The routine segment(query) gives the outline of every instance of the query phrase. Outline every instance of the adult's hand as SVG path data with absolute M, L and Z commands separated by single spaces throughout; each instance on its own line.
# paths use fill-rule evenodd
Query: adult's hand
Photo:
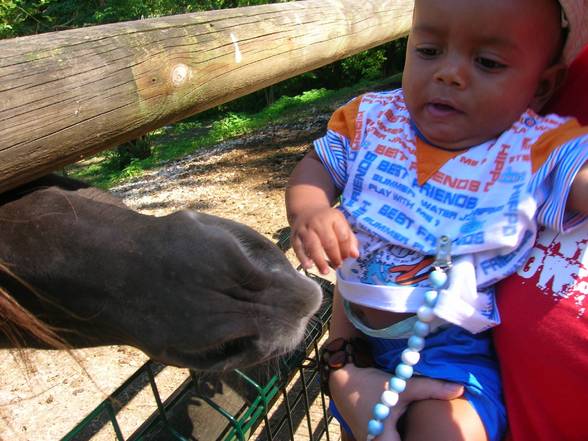
M 379 400 L 382 393 L 387 387 L 387 383 L 390 378 L 390 374 L 374 368 L 358 368 L 350 363 L 344 367 L 331 373 L 329 382 L 332 398 L 335 402 L 338 410 L 351 429 L 356 440 L 361 441 L 365 440 L 367 435 L 367 423 L 372 417 L 372 408 Z M 377 441 L 397 441 L 401 440 L 396 428 L 397 421 L 405 412 L 407 408 L 412 402 L 429 399 L 448 400 L 460 397 L 463 393 L 463 386 L 423 377 L 413 377 L 407 384 L 406 390 L 400 394 L 400 398 L 393 411 L 385 421 L 385 428 L 383 434 L 378 437 Z

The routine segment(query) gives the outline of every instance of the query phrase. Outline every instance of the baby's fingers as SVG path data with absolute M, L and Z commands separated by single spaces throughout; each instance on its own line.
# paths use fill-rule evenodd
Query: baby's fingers
M 305 247 L 301 239 L 298 235 L 292 235 L 291 242 L 292 248 L 295 254 L 303 268 L 307 270 L 312 267 L 313 263 L 309 256 L 307 255 Z
M 306 246 L 306 252 L 314 262 L 320 273 L 324 275 L 329 273 L 329 265 L 325 255 L 325 251 L 322 245 L 320 240 L 316 240 Z
M 293 238 L 293 248 L 302 265 L 306 269 L 311 269 L 313 262 L 322 274 L 327 274 L 329 270 L 329 266 L 325 256 L 325 254 L 320 237 L 312 231 L 306 231 L 303 236 L 297 235 Z
M 339 247 L 341 259 L 345 259 L 349 257 L 356 258 L 359 256 L 358 246 L 358 242 L 356 237 L 349 226 L 346 222 L 339 222 L 334 225 L 334 229 Z
M 335 231 L 329 229 L 322 233 L 321 242 L 325 253 L 334 268 L 336 268 L 340 266 L 344 257 L 342 257 L 340 246 L 339 239 Z M 327 271 L 324 274 L 329 271 L 327 267 Z

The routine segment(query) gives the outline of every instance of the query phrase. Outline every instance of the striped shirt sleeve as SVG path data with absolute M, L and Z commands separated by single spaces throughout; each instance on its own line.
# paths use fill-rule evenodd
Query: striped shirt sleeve
M 326 135 L 314 141 L 314 147 L 317 154 L 333 180 L 337 188 L 341 190 L 343 189 L 347 180 L 347 160 L 349 149 L 349 140 L 336 132 L 328 130 Z
M 543 188 L 546 193 L 546 199 L 538 211 L 538 222 L 543 225 L 559 232 L 566 232 L 571 230 L 584 222 L 588 216 L 581 213 L 566 212 L 566 205 L 571 186 L 576 175 L 588 160 L 588 135 L 583 135 L 565 142 L 558 149 L 553 150 L 545 162 L 538 170 L 531 185 Z M 547 189 L 544 184 L 548 184 Z
M 318 156 L 330 175 L 339 190 L 343 190 L 348 177 L 347 170 L 350 149 L 355 135 L 355 126 L 360 102 L 362 98 L 355 98 L 345 105 L 336 110 L 333 114 L 328 124 L 328 129 L 326 135 L 314 141 L 314 147 Z

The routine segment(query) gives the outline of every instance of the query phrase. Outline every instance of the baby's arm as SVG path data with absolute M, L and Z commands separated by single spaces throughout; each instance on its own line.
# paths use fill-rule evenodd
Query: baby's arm
M 588 164 L 587 162 L 577 174 L 570 189 L 566 208 L 571 211 L 580 212 L 578 213 L 588 214 Z
M 332 207 L 339 193 L 328 172 L 324 167 L 317 154 L 312 149 L 297 166 L 290 177 L 286 191 L 286 205 L 288 221 L 292 228 L 291 241 L 293 249 L 304 268 L 308 269 L 314 262 L 321 273 L 326 274 L 329 270 L 328 259 L 334 267 L 338 267 L 345 258 L 358 256 L 357 241 L 348 223 L 342 213 Z

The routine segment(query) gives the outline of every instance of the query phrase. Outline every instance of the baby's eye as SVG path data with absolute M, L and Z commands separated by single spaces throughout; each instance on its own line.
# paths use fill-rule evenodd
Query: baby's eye
M 434 57 L 440 53 L 440 52 L 437 48 L 431 47 L 418 47 L 420 48 L 416 48 L 416 52 L 420 55 L 426 58 L 430 58 Z
M 493 71 L 500 70 L 506 67 L 506 65 L 498 61 L 489 58 L 483 57 L 477 57 L 475 60 L 476 63 L 484 69 L 486 70 Z

